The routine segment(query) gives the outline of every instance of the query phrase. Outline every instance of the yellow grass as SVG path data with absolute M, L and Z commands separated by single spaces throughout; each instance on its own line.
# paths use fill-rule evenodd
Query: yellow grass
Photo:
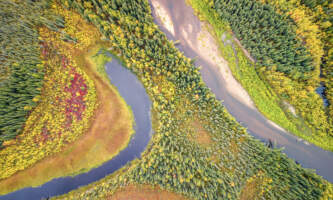
M 133 186 L 135 185 L 131 185 L 125 187 L 118 190 L 112 195 L 106 198 L 106 199 L 111 200 L 185 200 L 186 198 L 172 192 L 167 191 L 159 189 L 158 187 L 154 187 L 147 185 L 141 185 Z
M 83 136 L 73 143 L 65 147 L 63 151 L 42 160 L 31 167 L 19 172 L 8 178 L 0 181 L 0 194 L 5 194 L 29 186 L 38 186 L 54 178 L 59 177 L 78 174 L 100 165 L 106 161 L 111 159 L 127 146 L 133 133 L 133 116 L 131 111 L 117 91 L 103 76 L 103 74 L 97 72 L 98 67 L 97 64 L 104 64 L 91 57 L 97 53 L 101 45 L 97 45 L 89 51 L 81 52 L 76 50 L 73 54 L 78 63 L 95 83 L 99 106 L 96 110 L 92 121 L 91 126 Z
M 272 182 L 271 178 L 266 177 L 264 173 L 260 171 L 255 175 L 249 178 L 244 186 L 241 191 L 240 196 L 240 200 L 250 200 L 263 199 L 263 195 L 265 191 L 267 191 L 271 189 L 270 183 Z
M 212 143 L 212 140 L 210 134 L 207 132 L 199 121 L 196 120 L 192 122 L 191 125 L 193 129 L 193 131 L 191 135 L 190 134 L 190 139 L 194 140 L 201 145 L 205 145 L 204 146 L 208 145 Z

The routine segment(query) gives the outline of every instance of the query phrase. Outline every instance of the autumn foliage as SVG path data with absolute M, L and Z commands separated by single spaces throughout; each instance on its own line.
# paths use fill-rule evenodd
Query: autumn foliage
M 0 179 L 8 177 L 18 171 L 26 168 L 46 157 L 62 150 L 65 145 L 74 141 L 89 127 L 91 118 L 97 105 L 96 101 L 97 99 L 93 82 L 77 64 L 76 60 L 72 57 L 76 48 L 85 48 L 92 43 L 87 41 L 88 37 L 83 36 L 78 36 L 77 44 L 63 40 L 63 34 L 53 31 L 46 27 L 39 27 L 40 50 L 41 58 L 45 72 L 44 79 L 44 84 L 41 91 L 41 95 L 33 99 L 39 104 L 32 110 L 25 123 L 23 133 L 14 139 L 4 143 L 4 147 L 0 152 L 0 157 L 5 159 L 0 159 Z M 67 28 L 63 29 L 65 33 L 69 33 L 74 37 L 70 24 L 79 23 L 78 18 L 67 16 L 66 20 Z M 55 3 L 52 11 L 58 14 L 66 15 Z M 83 37 L 87 38 L 82 40 Z

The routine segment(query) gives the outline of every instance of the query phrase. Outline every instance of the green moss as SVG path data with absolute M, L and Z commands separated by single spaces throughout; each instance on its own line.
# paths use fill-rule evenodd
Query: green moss
M 107 51 L 103 48 L 101 48 L 95 55 L 91 56 L 91 59 L 96 67 L 97 72 L 102 76 L 105 81 L 109 81 L 108 75 L 107 74 L 105 68 L 106 63 L 110 62 L 112 61 L 112 57 L 107 55 L 106 52 Z

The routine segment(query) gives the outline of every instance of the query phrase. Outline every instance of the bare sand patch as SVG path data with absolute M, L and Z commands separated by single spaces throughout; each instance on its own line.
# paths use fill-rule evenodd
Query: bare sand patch
M 247 106 L 252 109 L 257 110 L 256 106 L 247 92 L 242 86 L 234 77 L 229 67 L 228 68 L 228 63 L 220 54 L 218 44 L 208 30 L 209 24 L 203 23 L 205 22 L 200 22 L 201 29 L 196 41 L 192 41 L 190 38 L 191 33 L 184 27 L 180 32 L 186 40 L 190 47 L 198 54 L 204 58 L 209 63 L 217 67 L 220 73 L 220 77 L 225 80 L 225 87 L 228 91 L 228 93 L 243 104 Z M 286 131 L 284 129 L 275 123 L 267 119 L 270 124 L 282 131 Z
M 154 8 L 156 12 L 158 19 L 159 17 L 164 27 L 173 35 L 175 35 L 175 32 L 173 24 L 170 16 L 166 9 L 156 0 L 152 0 L 152 5 Z
M 226 88 L 230 94 L 244 104 L 251 108 L 255 109 L 255 105 L 248 94 L 238 81 L 233 77 L 232 73 L 229 68 L 226 60 L 220 55 L 219 50 L 217 43 L 214 38 L 209 32 L 205 23 L 200 22 L 201 30 L 197 39 L 197 44 L 192 44 L 192 48 L 200 55 L 205 58 L 206 61 L 215 66 L 219 69 L 220 75 L 226 82 Z

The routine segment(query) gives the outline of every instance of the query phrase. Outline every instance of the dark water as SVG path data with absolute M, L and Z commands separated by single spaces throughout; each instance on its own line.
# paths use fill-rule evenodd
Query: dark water
M 319 87 L 316 89 L 316 93 L 320 95 L 320 96 L 323 100 L 323 104 L 325 107 L 329 105 L 329 102 L 325 95 L 325 90 L 326 88 L 323 82 L 321 82 Z
M 186 5 L 185 0 L 149 0 L 149 2 L 156 1 L 163 7 L 169 16 L 173 24 L 175 34 L 173 35 L 164 27 L 156 15 L 154 8 L 151 5 L 154 20 L 161 30 L 165 33 L 169 40 L 180 41 L 176 46 L 180 51 L 184 52 L 184 55 L 190 58 L 195 58 L 195 64 L 202 67 L 200 71 L 204 82 L 216 96 L 216 98 L 222 101 L 228 112 L 232 114 L 241 125 L 247 128 L 249 133 L 256 138 L 262 141 L 266 142 L 270 140 L 275 144 L 277 148 L 284 148 L 283 152 L 290 158 L 296 161 L 306 168 L 315 169 L 317 174 L 329 181 L 333 183 L 333 152 L 327 151 L 306 142 L 289 133 L 278 128 L 273 125 L 257 110 L 251 108 L 243 103 L 229 92 L 227 88 L 228 82 L 220 74 L 219 68 L 216 64 L 211 64 L 206 58 L 201 56 L 197 49 L 190 44 L 197 44 L 201 29 L 200 20 L 194 15 L 193 10 L 190 6 Z M 183 33 L 184 31 L 188 33 L 186 37 Z
M 67 193 L 72 190 L 96 181 L 110 174 L 119 169 L 128 162 L 140 156 L 146 147 L 152 135 L 150 112 L 151 102 L 143 86 L 134 74 L 122 66 L 118 59 L 113 58 L 112 61 L 106 64 L 106 71 L 111 80 L 111 83 L 116 86 L 120 94 L 131 108 L 132 109 L 136 124 L 134 128 L 135 134 L 132 138 L 127 148 L 120 152 L 117 156 L 98 167 L 93 169 L 86 173 L 71 177 L 56 178 L 46 183 L 39 187 L 32 188 L 32 187 L 22 189 L 4 196 L 0 196 L 0 200 L 30 200 L 46 198 Z

